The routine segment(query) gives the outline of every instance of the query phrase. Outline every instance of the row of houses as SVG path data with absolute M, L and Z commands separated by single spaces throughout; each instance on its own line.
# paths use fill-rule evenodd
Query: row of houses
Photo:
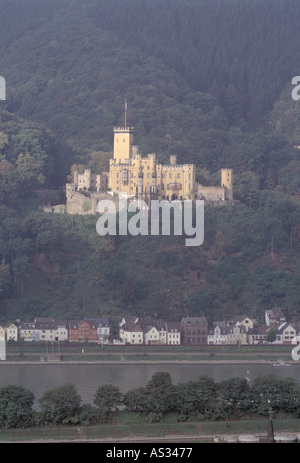
M 119 326 L 119 334 L 120 340 L 126 344 L 165 345 L 177 345 L 181 344 L 181 332 L 180 323 L 176 322 L 166 322 L 162 319 L 155 319 L 152 317 L 137 318 L 139 317 L 129 317 L 123 318 Z
M 252 345 L 270 342 L 274 344 L 297 344 L 300 340 L 300 322 L 295 324 L 288 323 L 280 309 L 275 308 L 265 312 L 265 324 L 258 324 L 246 315 L 241 315 L 228 322 L 222 321 L 209 324 L 206 317 L 183 317 L 180 322 L 171 322 L 151 317 L 124 317 L 119 324 L 119 339 L 114 340 L 112 344 L 152 345 L 190 345 L 194 346 L 209 345 Z M 18 326 L 13 323 L 9 323 L 5 326 L 0 326 L 0 339 L 13 340 L 23 339 L 27 341 L 50 341 L 89 342 L 101 344 L 109 344 L 111 335 L 110 325 L 107 318 L 86 318 L 75 320 L 57 320 L 53 318 L 37 318 L 32 322 L 23 322 Z M 272 341 L 270 341 L 270 330 L 274 331 Z
M 264 344 L 268 342 L 275 344 L 297 344 L 300 339 L 300 323 L 294 324 L 288 323 L 280 309 L 275 308 L 265 312 L 265 324 L 258 324 L 246 315 L 242 315 L 238 316 L 229 322 L 225 321 L 215 322 L 209 324 L 206 317 L 183 317 L 180 322 L 166 322 L 161 319 L 130 317 L 123 319 L 120 324 L 119 335 L 121 340 L 128 344 L 147 344 L 171 345 L 177 344 L 198 346 L 205 345 L 249 345 Z M 269 335 L 271 329 L 275 336 L 269 341 Z
M 87 318 L 75 320 L 59 320 L 52 318 L 35 318 L 34 322 L 21 322 L 19 326 L 11 322 L 5 326 L 0 326 L 0 338 L 5 339 L 6 341 L 23 339 L 26 341 L 48 341 L 52 342 L 59 341 L 82 342 L 93 342 L 101 344 L 106 343 L 110 335 L 110 326 L 107 318 Z

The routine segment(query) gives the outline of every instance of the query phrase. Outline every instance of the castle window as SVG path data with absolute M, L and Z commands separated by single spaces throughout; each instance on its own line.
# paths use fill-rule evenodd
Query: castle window
M 150 173 L 147 173 L 147 178 L 150 178 Z
M 172 173 L 169 173 L 169 179 L 172 179 Z
M 177 176 L 178 179 L 180 179 L 180 173 L 178 173 Z

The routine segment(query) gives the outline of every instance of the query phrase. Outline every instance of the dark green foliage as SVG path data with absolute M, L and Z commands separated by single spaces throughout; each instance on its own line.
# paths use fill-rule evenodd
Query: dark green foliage
M 64 384 L 66 385 L 59 386 L 45 392 L 39 400 L 41 406 L 40 421 L 47 423 L 59 424 L 62 423 L 66 424 L 71 423 L 75 424 L 79 420 L 78 417 L 80 410 L 81 397 L 79 396 L 75 387 L 73 384 Z
M 97 389 L 94 400 L 94 404 L 96 405 L 98 412 L 98 416 L 99 420 L 103 423 L 107 421 L 109 415 L 113 410 L 117 409 L 117 406 L 121 404 L 123 396 L 120 391 L 118 386 L 111 385 L 102 385 Z
M 21 386 L 10 385 L 5 387 L 0 388 L 0 427 L 9 428 L 18 428 L 29 427 L 34 424 L 34 413 L 32 408 L 34 401 L 34 394 Z
M 300 391 L 299 386 L 293 378 L 276 378 L 272 376 L 258 376 L 249 383 L 246 379 L 238 378 L 231 378 L 217 383 L 211 378 L 207 376 L 201 376 L 194 380 L 173 385 L 169 372 L 156 372 L 145 387 L 141 386 L 128 390 L 123 396 L 118 387 L 110 384 L 99 386 L 95 394 L 94 403 L 96 407 L 90 404 L 84 404 L 80 407 L 81 400 L 74 385 L 70 384 L 59 386 L 45 392 L 39 401 L 42 409 L 37 413 L 32 410 L 34 395 L 22 387 L 13 385 L 0 388 L 0 428 L 19 428 L 32 426 L 36 424 L 43 426 L 51 424 L 86 425 L 108 422 L 113 412 L 118 410 L 118 406 L 122 404 L 129 410 L 144 415 L 147 421 L 152 423 L 159 422 L 170 412 L 177 413 L 178 421 L 195 420 L 199 421 L 204 420 L 232 420 L 244 417 L 258 416 L 267 417 L 271 406 L 275 413 L 288 415 L 296 417 L 300 417 Z

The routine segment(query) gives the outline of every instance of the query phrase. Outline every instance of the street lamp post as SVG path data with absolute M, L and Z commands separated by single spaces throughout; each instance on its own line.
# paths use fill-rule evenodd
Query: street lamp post
M 267 443 L 273 443 L 275 442 L 274 437 L 274 433 L 272 417 L 273 411 L 270 405 L 269 414 L 269 425 L 268 430 Z

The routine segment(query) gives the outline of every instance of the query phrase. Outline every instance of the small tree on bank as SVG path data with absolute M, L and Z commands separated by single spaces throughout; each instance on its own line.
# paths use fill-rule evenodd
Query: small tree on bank
M 118 408 L 116 407 L 122 403 L 123 396 L 118 387 L 113 385 L 103 385 L 98 387 L 95 395 L 94 402 L 98 409 L 100 422 L 107 422 L 109 414 L 114 410 Z
M 75 423 L 79 418 L 81 398 L 73 384 L 64 384 L 66 385 L 59 386 L 45 392 L 39 401 L 42 407 L 41 416 L 42 421 L 54 424 L 65 423 Z

